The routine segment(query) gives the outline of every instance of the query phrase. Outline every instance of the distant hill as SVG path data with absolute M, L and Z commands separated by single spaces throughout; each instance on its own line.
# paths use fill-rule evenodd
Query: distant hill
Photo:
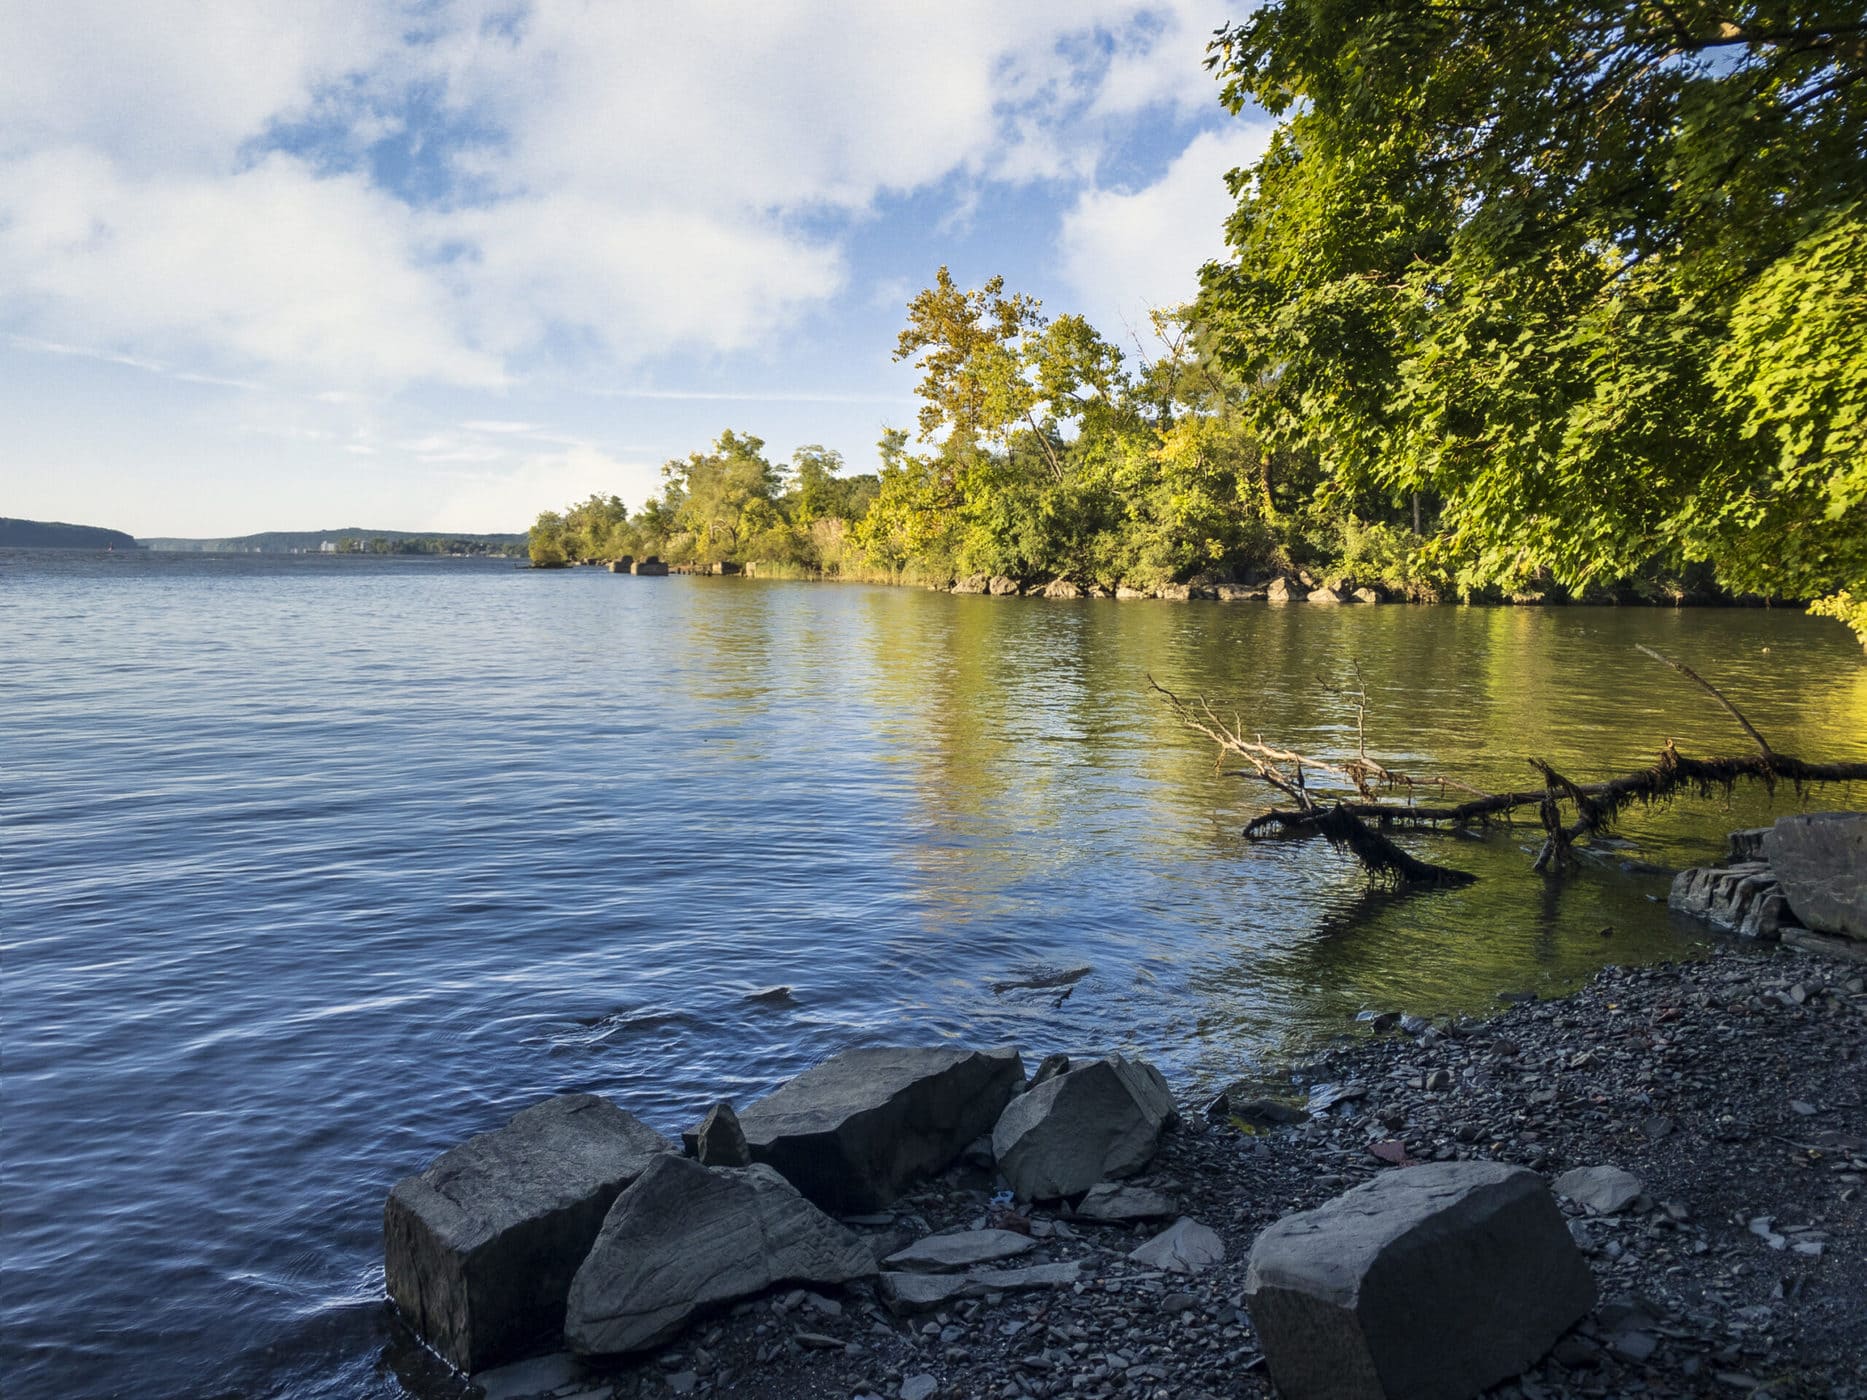
M 526 534 L 458 534 L 399 531 L 347 527 L 317 531 L 270 531 L 235 537 L 201 538 L 145 537 L 139 542 L 151 550 L 170 552 L 257 553 L 346 553 L 454 555 L 524 553 L 527 540 Z
M 0 548 L 111 550 L 135 550 L 143 547 L 128 533 L 100 527 L 0 517 Z

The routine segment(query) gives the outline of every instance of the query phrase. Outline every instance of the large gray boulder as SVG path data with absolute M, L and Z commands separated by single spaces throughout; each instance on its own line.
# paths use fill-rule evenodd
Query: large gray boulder
M 1388 1172 L 1314 1210 L 1285 1217 L 1264 1231 L 1252 1251 L 1245 1288 L 1248 1309 L 1277 1389 L 1288 1400 L 1464 1400 L 1529 1366 L 1594 1305 L 1595 1284 L 1541 1176 L 1500 1162 L 1432 1163 Z
M 1792 815 L 1779 818 L 1764 839 L 1763 850 L 1792 909 L 1804 927 L 1816 932 L 1867 940 L 1867 813 L 1836 812 Z
M 1176 1116 L 1172 1097 L 1160 1073 L 1147 1063 L 1113 1054 L 1077 1066 L 1037 1085 L 1009 1103 L 992 1130 L 992 1148 L 1002 1174 L 1020 1199 L 1045 1200 L 1081 1194 L 1102 1181 L 1138 1173 L 1155 1154 L 1162 1131 Z
M 570 1287 L 563 1334 L 573 1350 L 585 1354 L 623 1353 L 652 1347 L 675 1335 L 694 1313 L 787 1281 L 838 1284 L 877 1273 L 873 1253 L 864 1241 L 813 1206 L 771 1168 L 757 1164 L 741 1169 L 710 1169 L 689 1158 L 662 1155 L 616 1201 Z
M 872 1212 L 892 1202 L 912 1179 L 947 1166 L 992 1125 L 1023 1082 L 1023 1065 L 1015 1048 L 982 1051 L 948 1048 L 883 1048 L 848 1050 L 795 1078 L 740 1112 L 739 1121 L 753 1161 L 769 1164 L 819 1207 L 836 1215 Z
M 472 1372 L 517 1356 L 561 1331 L 570 1283 L 619 1194 L 674 1146 L 609 1101 L 583 1093 L 549 1099 L 516 1115 L 504 1128 L 476 1136 L 445 1153 L 424 1171 L 398 1182 L 388 1197 L 384 1214 L 385 1269 L 389 1294 L 416 1331 L 448 1361 Z

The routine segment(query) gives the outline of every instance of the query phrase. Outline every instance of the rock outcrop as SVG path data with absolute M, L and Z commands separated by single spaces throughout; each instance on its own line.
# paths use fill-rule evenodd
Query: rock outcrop
M 1286 1217 L 1264 1231 L 1253 1248 L 1245 1286 L 1247 1306 L 1277 1389 L 1289 1400 L 1465 1400 L 1535 1361 L 1594 1304 L 1595 1284 L 1541 1175 L 1491 1161 L 1432 1164 L 1392 1171 L 1313 1210 Z
M 619 1194 L 656 1162 L 672 1159 L 673 1145 L 615 1105 L 591 1094 L 556 1097 L 517 1114 L 505 1127 L 469 1139 L 393 1187 L 384 1210 L 385 1270 L 389 1294 L 416 1331 L 447 1360 L 471 1372 L 513 1357 L 561 1330 L 571 1281 Z
M 1306 596 L 1307 590 L 1301 590 L 1287 578 L 1280 576 L 1271 580 L 1266 587 L 1265 596 L 1268 601 L 1280 603 L 1300 600 Z
M 795 1078 L 738 1114 L 752 1160 L 770 1165 L 814 1203 L 833 1214 L 863 1213 L 887 1205 L 915 1177 L 946 1167 L 976 1138 L 990 1129 L 1023 1083 L 1023 1065 L 1015 1048 L 982 1051 L 947 1048 L 883 1048 L 848 1050 Z
M 1162 1131 L 1176 1117 L 1172 1097 L 1158 1071 L 1144 1062 L 1111 1055 L 1076 1066 L 1032 1088 L 1009 1103 L 993 1128 L 991 1144 L 1001 1172 L 1020 1199 L 1041 1200 L 1078 1195 L 1106 1179 L 1133 1175 L 1153 1157 Z
M 1043 587 L 1042 596 L 1049 599 L 1075 599 L 1083 596 L 1083 589 L 1074 581 L 1064 578 L 1058 578 L 1052 580 Z
M 1762 861 L 1743 861 L 1722 867 L 1703 867 L 1684 870 L 1674 877 L 1668 899 L 1670 909 L 1705 920 L 1740 937 L 1769 942 L 1779 941 L 1784 926 L 1795 923 L 1789 904 L 1771 867 Z
M 1779 818 L 1762 842 L 1764 853 L 1781 885 L 1784 896 L 1802 926 L 1816 932 L 1856 940 L 1867 940 L 1867 813 L 1834 812 L 1790 815 Z
M 659 1156 L 616 1200 L 570 1287 L 563 1332 L 573 1350 L 586 1354 L 624 1353 L 651 1347 L 675 1335 L 693 1314 L 787 1281 L 839 1284 L 876 1273 L 873 1254 L 861 1239 L 815 1208 L 771 1168 L 756 1164 L 742 1169 L 711 1169 L 683 1156 Z
M 1007 576 L 1000 575 L 991 577 L 988 582 L 987 591 L 991 596 L 1015 596 L 1022 592 L 1022 588 L 1018 581 Z

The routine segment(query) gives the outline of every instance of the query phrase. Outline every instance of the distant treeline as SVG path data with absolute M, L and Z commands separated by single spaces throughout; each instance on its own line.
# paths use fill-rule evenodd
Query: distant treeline
M 523 556 L 528 538 L 523 534 L 451 535 L 371 530 L 353 527 L 329 531 L 275 531 L 228 538 L 148 538 L 141 543 L 154 550 L 176 552 L 247 553 L 321 553 L 467 556 L 472 555 Z
M 133 537 L 123 532 L 100 527 L 0 517 L 0 548 L 131 550 L 142 548 Z

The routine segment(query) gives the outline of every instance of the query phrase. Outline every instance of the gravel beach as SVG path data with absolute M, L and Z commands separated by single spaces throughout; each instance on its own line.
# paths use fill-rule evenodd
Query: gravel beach
M 1497 1397 L 1723 1396 L 1867 1398 L 1867 968 L 1782 948 L 1725 945 L 1700 962 L 1603 971 L 1564 1000 L 1502 1004 L 1494 1019 L 1447 1025 L 1383 1016 L 1376 1029 L 1301 1069 L 1274 1097 L 1316 1111 L 1304 1121 L 1273 1124 L 1262 1085 L 1191 1095 L 1148 1172 L 1130 1183 L 1170 1198 L 1171 1215 L 1119 1225 L 1002 1204 L 986 1172 L 964 1166 L 857 1225 L 881 1254 L 934 1232 L 993 1226 L 1032 1236 L 1032 1247 L 1006 1266 L 1077 1263 L 1075 1282 L 974 1289 L 930 1310 L 897 1315 L 869 1283 L 841 1290 L 780 1289 L 701 1324 L 659 1353 L 604 1367 L 553 1356 L 477 1376 L 475 1390 L 493 1400 L 718 1394 L 750 1397 L 1157 1397 L 1271 1395 L 1261 1351 L 1242 1306 L 1248 1251 L 1263 1227 L 1407 1161 L 1490 1159 L 1530 1166 L 1555 1178 L 1574 1168 L 1615 1167 L 1638 1179 L 1630 1201 L 1607 1215 L 1561 1202 L 1598 1282 L 1599 1305 L 1527 1374 L 1488 1393 Z M 1224 1261 L 1193 1274 L 1161 1269 L 1128 1256 L 1179 1216 L 1209 1226 L 1226 1244 Z

